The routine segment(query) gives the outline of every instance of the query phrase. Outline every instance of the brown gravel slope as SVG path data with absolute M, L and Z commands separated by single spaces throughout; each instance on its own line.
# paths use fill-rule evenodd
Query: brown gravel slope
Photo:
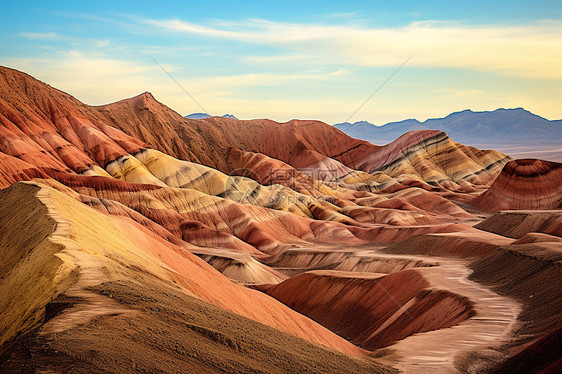
M 92 289 L 96 293 L 116 302 L 128 312 L 104 316 L 82 325 L 57 333 L 45 334 L 37 330 L 14 343 L 0 359 L 0 372 L 21 373 L 57 372 L 94 373 L 120 373 L 127 372 L 148 373 L 278 373 L 298 372 L 319 373 L 391 373 L 396 371 L 380 365 L 369 359 L 353 358 L 279 331 L 241 316 L 231 313 L 190 296 L 155 279 L 145 278 L 141 282 L 121 281 L 100 284 Z M 50 305 L 64 305 L 65 299 L 57 299 Z M 65 300 L 69 303 L 80 301 Z

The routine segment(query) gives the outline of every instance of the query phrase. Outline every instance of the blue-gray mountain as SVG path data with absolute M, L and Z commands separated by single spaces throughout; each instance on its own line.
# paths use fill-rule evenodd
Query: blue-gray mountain
M 406 132 L 413 130 L 426 129 L 440 130 L 446 132 L 454 141 L 480 148 L 491 148 L 499 150 L 518 158 L 528 158 L 526 157 L 549 159 L 555 161 L 562 161 L 562 120 L 551 121 L 520 108 L 514 109 L 498 109 L 494 111 L 475 112 L 468 110 L 453 113 L 443 118 L 429 119 L 423 122 L 413 119 L 389 123 L 382 126 L 377 126 L 365 121 L 335 124 L 335 127 L 352 137 L 366 140 L 374 144 L 386 144 L 394 140 Z
M 212 116 L 206 113 L 193 113 L 189 115 L 184 116 L 186 117 L 184 118 L 195 119 L 201 119 L 210 117 Z M 224 115 L 220 117 L 228 118 L 237 119 L 236 117 L 230 114 L 224 114 Z

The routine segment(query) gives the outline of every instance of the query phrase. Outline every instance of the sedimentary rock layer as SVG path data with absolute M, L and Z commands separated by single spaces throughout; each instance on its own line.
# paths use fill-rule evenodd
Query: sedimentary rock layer
M 506 164 L 498 176 L 488 190 L 474 200 L 473 204 L 484 211 L 493 212 L 500 210 L 517 209 L 558 209 L 562 207 L 562 164 L 541 160 L 524 159 L 526 160 L 514 160 Z
M 386 346 L 411 334 L 434 330 L 454 325 L 474 315 L 469 300 L 446 291 L 429 288 L 429 284 L 417 270 L 405 270 L 388 275 L 379 275 L 372 273 L 344 272 L 324 270 L 309 272 L 298 275 L 267 289 L 267 293 L 292 308 L 306 315 L 358 345 L 370 350 Z

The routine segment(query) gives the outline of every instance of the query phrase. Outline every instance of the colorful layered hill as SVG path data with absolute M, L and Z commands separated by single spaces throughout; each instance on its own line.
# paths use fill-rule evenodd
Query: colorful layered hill
M 506 164 L 499 175 L 489 189 L 472 202 L 482 210 L 490 212 L 512 209 L 562 209 L 562 164 L 548 161 L 529 159 L 511 161 Z
M 311 241 L 329 242 L 335 239 L 352 244 L 375 240 L 395 240 L 414 233 L 459 230 L 454 224 L 471 215 L 443 197 L 429 192 L 433 188 L 428 185 L 436 175 L 442 189 L 457 188 L 456 180 L 472 186 L 481 186 L 488 178 L 473 178 L 475 172 L 492 177 L 495 166 L 507 161 L 501 153 L 491 157 L 466 156 L 456 167 L 468 169 L 469 173 L 454 173 L 455 165 L 442 172 L 431 172 L 425 165 L 432 151 L 425 145 L 406 158 L 396 159 L 398 145 L 390 151 L 353 139 L 323 123 L 294 121 L 282 125 L 267 120 L 248 122 L 227 118 L 211 118 L 189 121 L 158 102 L 149 94 L 102 107 L 91 107 L 22 73 L 2 68 L 0 167 L 2 187 L 20 180 L 41 180 L 60 190 L 77 192 L 76 199 L 101 209 L 128 215 L 158 233 L 162 227 L 175 238 L 195 245 L 228 248 L 259 256 L 271 255 L 284 244 Z M 373 162 L 374 154 L 386 154 L 393 164 L 379 163 L 361 170 L 350 169 L 362 159 Z M 411 178 L 395 173 L 372 172 L 373 166 L 392 168 L 404 164 Z M 450 141 L 437 151 L 454 157 L 466 154 Z M 413 137 L 404 144 L 417 144 L 428 140 L 426 136 Z M 117 202 L 119 207 L 98 203 L 99 199 Z M 411 230 L 398 233 L 394 226 L 411 226 Z M 232 172 L 242 167 L 246 172 L 241 177 Z M 338 178 L 321 180 L 328 174 Z M 380 188 L 387 193 L 375 195 Z
M 424 132 L 407 136 L 387 147 L 380 147 L 350 137 L 319 121 L 304 121 L 294 120 L 281 124 L 270 120 L 258 120 L 242 121 L 228 118 L 212 117 L 196 120 L 184 118 L 158 102 L 148 92 L 139 96 L 99 108 L 114 126 L 144 141 L 152 147 L 175 157 L 202 163 L 229 174 L 240 168 L 257 169 L 267 164 L 271 170 L 279 160 L 319 181 L 371 186 L 387 185 L 395 177 L 401 174 L 400 183 L 408 186 L 415 185 L 430 188 L 426 182 L 449 189 L 459 188 L 458 184 L 486 185 L 508 159 L 505 155 L 492 151 L 482 151 L 456 144 L 441 132 Z M 154 123 L 165 123 L 165 134 L 155 133 Z M 283 176 L 293 172 L 287 171 L 267 183 L 284 182 Z M 262 181 L 270 177 L 268 173 L 255 173 Z M 250 160 L 256 154 L 268 156 Z M 217 154 L 217 158 L 209 159 L 211 153 Z M 241 157 L 247 158 L 244 163 L 239 162 Z M 404 155 L 400 150 L 408 150 Z
M 469 300 L 447 291 L 431 288 L 422 273 L 409 269 L 386 275 L 371 273 L 345 272 L 332 270 L 312 271 L 295 276 L 270 288 L 266 288 L 265 292 L 293 309 L 306 315 L 359 346 L 371 350 L 389 345 L 412 334 L 453 326 L 475 315 Z
M 0 372 L 54 372 L 66 370 L 120 372 L 124 366 L 147 372 L 295 372 L 380 372 L 393 371 L 372 360 L 373 355 L 400 369 L 413 372 L 421 362 L 430 370 L 449 372 L 453 370 L 477 371 L 509 358 L 507 345 L 517 340 L 539 339 L 551 331 L 558 314 L 552 312 L 553 303 L 518 303 L 511 299 L 528 295 L 509 285 L 509 267 L 496 278 L 485 278 L 486 258 L 493 264 L 506 260 L 517 270 L 518 253 L 534 266 L 546 266 L 550 275 L 557 273 L 560 220 L 553 210 L 525 210 L 523 219 L 503 210 L 482 222 L 487 213 L 502 209 L 559 209 L 557 164 L 513 160 L 498 152 L 481 150 L 454 142 L 442 131 L 412 131 L 382 148 L 350 137 L 323 122 L 294 120 L 285 123 L 217 117 L 185 119 L 147 93 L 104 106 L 92 107 L 19 71 L 0 67 L 0 229 L 0 295 L 0 311 Z M 535 329 L 516 330 L 520 311 L 524 323 L 539 321 Z M 528 275 L 527 289 L 537 288 L 544 277 Z M 539 190 L 541 204 L 529 205 Z M 472 266 L 476 281 L 467 280 Z M 542 248 L 543 256 L 531 256 Z
M 347 371 L 346 365 L 377 371 L 384 370 L 372 362 L 359 358 L 365 353 L 328 330 L 261 293 L 234 284 L 185 248 L 173 245 L 130 219 L 99 212 L 51 188 L 35 183 L 18 183 L 0 193 L 2 276 L 0 287 L 3 297 L 0 301 L 3 312 L 0 321 L 0 343 L 12 342 L 2 345 L 0 367 L 3 372 L 46 370 L 64 370 L 69 367 L 88 371 L 103 368 L 118 372 L 134 363 L 138 370 L 174 372 L 178 370 L 229 371 L 283 367 L 292 370 L 319 365 L 324 372 Z M 304 357 L 315 351 L 312 361 Z M 116 342 L 120 342 L 121 349 L 114 350 Z M 146 359 L 147 351 L 151 352 L 152 359 Z M 256 352 L 247 357 L 243 351 Z M 244 338 L 235 338 L 244 331 Z M 22 335 L 26 339 L 13 341 Z M 269 351 L 257 347 L 268 346 Z M 343 354 L 359 357 L 349 358 Z

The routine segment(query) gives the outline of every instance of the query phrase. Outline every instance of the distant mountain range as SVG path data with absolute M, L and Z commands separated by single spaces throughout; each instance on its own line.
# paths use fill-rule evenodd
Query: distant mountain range
M 185 118 L 194 119 L 201 119 L 210 117 L 212 116 L 206 113 L 192 113 L 194 114 L 186 115 Z M 227 118 L 237 119 L 236 117 L 230 114 L 224 114 L 224 115 L 220 117 Z
M 350 136 L 368 141 L 380 145 L 389 143 L 408 131 L 424 129 L 440 130 L 446 132 L 454 141 L 482 148 L 493 148 L 520 158 L 526 157 L 562 160 L 562 120 L 551 121 L 536 115 L 522 108 L 508 109 L 501 108 L 494 111 L 475 112 L 468 110 L 453 113 L 443 118 L 429 119 L 423 122 L 413 119 L 389 123 L 382 126 L 377 126 L 365 121 L 350 123 L 341 123 L 334 126 Z

